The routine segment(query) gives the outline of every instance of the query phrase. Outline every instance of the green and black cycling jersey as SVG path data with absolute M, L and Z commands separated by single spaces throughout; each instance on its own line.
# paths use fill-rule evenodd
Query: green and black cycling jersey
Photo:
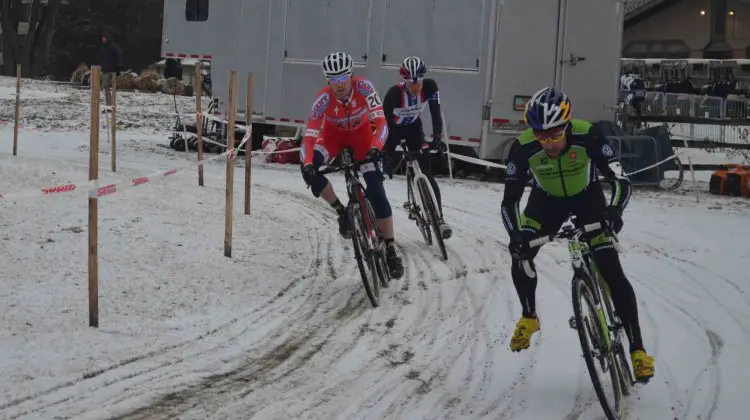
M 594 183 L 599 183 L 599 174 L 612 185 L 612 196 L 609 205 L 618 209 L 621 214 L 629 200 L 631 191 L 630 183 L 625 176 L 612 148 L 606 141 L 599 126 L 582 120 L 570 120 L 566 130 L 566 147 L 557 159 L 550 158 L 536 139 L 531 129 L 522 132 L 510 148 L 502 209 L 503 222 L 509 233 L 517 232 L 522 226 L 519 205 L 530 173 L 533 180 L 532 188 L 539 190 L 549 196 L 561 199 L 573 199 L 578 197 Z

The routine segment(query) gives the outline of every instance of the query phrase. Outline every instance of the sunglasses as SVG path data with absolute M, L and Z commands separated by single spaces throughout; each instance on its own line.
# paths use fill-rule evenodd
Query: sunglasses
M 565 131 L 561 132 L 551 136 L 544 136 L 544 137 L 537 135 L 535 135 L 537 140 L 541 143 L 556 143 L 561 141 L 565 136 Z
M 332 83 L 339 84 L 344 83 L 348 80 L 350 79 L 350 75 L 346 74 L 345 74 L 338 76 L 328 77 L 327 80 Z
M 423 82 L 423 78 L 422 78 L 415 79 L 404 79 L 404 80 L 407 84 L 412 85 L 420 84 Z
M 567 125 L 562 130 L 552 135 L 544 135 L 540 132 L 535 132 L 534 135 L 538 142 L 545 144 L 548 143 L 555 143 L 559 142 L 564 139 L 567 131 Z

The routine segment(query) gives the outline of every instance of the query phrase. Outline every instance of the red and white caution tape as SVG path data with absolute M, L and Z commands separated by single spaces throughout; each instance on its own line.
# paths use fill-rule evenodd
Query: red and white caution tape
M 130 188 L 141 186 L 175 174 L 180 171 L 197 167 L 212 161 L 218 160 L 225 157 L 232 161 L 235 159 L 237 149 L 230 149 L 224 153 L 178 167 L 134 178 L 126 182 L 112 183 L 103 184 L 101 180 L 94 180 L 89 182 L 79 183 L 71 183 L 12 193 L 0 194 L 0 202 L 29 198 L 53 195 L 59 195 L 81 191 L 88 191 L 89 197 L 96 198 L 114 194 Z M 245 142 L 244 139 L 239 146 L 243 146 Z

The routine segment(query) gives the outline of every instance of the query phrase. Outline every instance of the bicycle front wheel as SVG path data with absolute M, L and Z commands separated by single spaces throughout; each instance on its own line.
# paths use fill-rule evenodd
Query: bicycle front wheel
M 408 197 L 410 205 L 409 211 L 412 218 L 413 217 L 418 228 L 422 234 L 426 244 L 430 247 L 432 244 L 432 236 L 429 221 L 423 217 L 423 212 L 415 198 L 415 193 L 412 187 L 412 180 L 409 180 L 408 189 Z
M 431 225 L 435 237 L 443 260 L 447 261 L 448 257 L 446 248 L 439 227 L 439 221 L 440 219 L 437 205 L 433 199 L 431 187 L 424 177 L 417 180 L 417 185 L 421 199 L 424 214 Z
M 366 206 L 368 219 L 371 221 L 375 235 L 371 239 L 371 243 L 373 251 L 373 262 L 376 269 L 374 273 L 380 281 L 382 287 L 387 288 L 390 283 L 390 276 L 386 260 L 386 253 L 385 246 L 374 211 L 374 210 L 368 198 L 364 200 Z
M 601 323 L 606 321 L 602 307 L 598 305 L 588 282 L 584 279 L 577 276 L 572 281 L 572 300 L 576 327 L 588 371 L 597 396 L 608 420 L 620 420 L 624 418 L 624 400 L 620 382 L 618 361 L 611 348 L 612 344 L 609 338 L 609 334 L 604 332 Z M 611 386 L 605 386 L 602 382 L 608 378 L 611 382 Z
M 379 307 L 379 294 L 380 290 L 371 243 L 368 237 L 369 233 L 366 221 L 359 203 L 350 203 L 347 209 L 348 215 L 352 229 L 352 242 L 354 249 L 355 257 L 366 294 L 372 306 Z

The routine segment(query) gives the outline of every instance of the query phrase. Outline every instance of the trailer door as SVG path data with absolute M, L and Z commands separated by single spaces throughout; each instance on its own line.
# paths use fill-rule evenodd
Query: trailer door
M 561 87 L 572 100 L 575 117 L 594 121 L 606 119 L 611 120 L 613 115 L 613 108 L 616 104 L 619 81 L 623 11 L 622 4 L 617 0 L 567 0 L 561 16 L 565 28 L 562 53 L 558 61 L 562 63 L 562 79 Z
M 323 2 L 306 0 L 287 0 L 284 55 L 285 62 L 318 66 L 326 55 L 334 51 L 345 51 L 350 53 L 356 64 L 363 64 L 368 51 L 370 0 L 327 0 Z
M 227 36 L 226 28 L 227 24 L 228 8 L 218 0 L 165 0 L 164 5 L 162 35 L 162 57 L 185 58 L 202 58 L 209 59 L 218 52 L 217 47 L 223 43 Z
M 304 121 L 308 117 L 315 92 L 326 84 L 321 71 L 321 62 L 326 55 L 335 51 L 344 51 L 350 53 L 356 66 L 363 66 L 368 53 L 370 25 L 370 0 L 328 0 L 324 1 L 302 0 L 286 0 L 282 80 L 280 98 L 294 98 L 280 101 L 277 117 L 294 121 Z M 269 107 L 269 112 L 276 112 L 273 108 Z
M 496 41 L 493 73 L 491 83 L 490 109 L 491 131 L 511 135 L 519 132 L 524 127 L 521 123 L 526 102 L 536 91 L 547 86 L 554 86 L 556 79 L 560 14 L 560 0 L 524 0 L 522 1 L 506 1 L 500 8 L 499 22 L 496 27 Z M 492 148 L 497 145 L 484 144 L 483 146 Z
M 382 65 L 399 65 L 406 56 L 416 55 L 423 59 L 431 70 L 449 70 L 478 72 L 480 64 L 485 19 L 485 0 L 386 0 L 385 6 Z

